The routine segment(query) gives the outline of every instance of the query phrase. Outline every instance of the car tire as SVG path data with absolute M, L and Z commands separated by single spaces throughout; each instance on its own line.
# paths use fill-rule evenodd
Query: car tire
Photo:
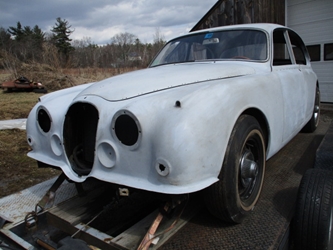
M 219 176 L 219 181 L 206 189 L 205 202 L 208 210 L 215 216 L 225 221 L 235 223 L 241 223 L 246 216 L 253 210 L 261 192 L 264 176 L 266 159 L 266 152 L 264 138 L 262 130 L 258 122 L 253 116 L 247 115 L 241 115 L 238 119 L 234 127 L 228 143 L 224 160 Z
M 318 85 L 316 88 L 316 95 L 315 100 L 312 117 L 304 127 L 302 130 L 302 132 L 309 133 L 311 133 L 315 131 L 318 126 L 319 122 L 320 112 L 320 91 Z
M 333 172 L 329 170 L 317 169 L 309 169 L 304 175 L 301 181 L 298 193 L 297 200 L 294 222 L 294 241 L 295 249 L 300 249 L 304 250 L 309 249 L 314 250 L 329 249 L 333 249 L 333 190 Z

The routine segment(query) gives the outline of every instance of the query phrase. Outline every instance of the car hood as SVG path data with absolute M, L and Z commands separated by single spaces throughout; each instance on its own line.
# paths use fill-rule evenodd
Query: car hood
M 244 65 L 240 65 L 240 63 L 213 63 L 200 63 L 196 62 L 194 63 L 178 64 L 161 66 L 154 68 L 150 68 L 120 75 L 103 80 L 92 85 L 80 93 L 79 96 L 96 95 L 101 97 L 109 101 L 117 101 L 124 100 L 151 93 L 186 85 L 201 83 L 205 81 L 210 81 L 214 80 L 241 76 L 253 74 L 256 72 L 252 67 Z

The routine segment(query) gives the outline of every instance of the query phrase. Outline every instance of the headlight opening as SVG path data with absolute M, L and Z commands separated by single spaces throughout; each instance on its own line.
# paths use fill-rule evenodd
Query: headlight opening
M 116 113 L 113 119 L 112 124 L 112 131 L 114 135 L 119 141 L 122 144 L 126 146 L 133 147 L 135 148 L 138 144 L 140 140 L 141 136 L 141 128 L 139 123 L 136 117 L 130 112 L 126 110 L 121 110 Z
M 38 124 L 40 128 L 44 133 L 48 133 L 50 131 L 51 127 L 51 119 L 48 113 L 44 108 L 40 108 L 37 112 L 37 118 Z

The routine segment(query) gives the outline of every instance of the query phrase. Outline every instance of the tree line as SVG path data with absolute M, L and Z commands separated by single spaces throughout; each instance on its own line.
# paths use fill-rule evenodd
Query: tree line
M 136 35 L 127 32 L 118 34 L 111 38 L 109 43 L 105 45 L 98 45 L 93 42 L 91 38 L 87 37 L 77 40 L 70 39 L 70 35 L 75 31 L 71 26 L 68 21 L 59 17 L 50 32 L 43 32 L 37 24 L 32 28 L 29 26 L 23 26 L 19 21 L 16 26 L 6 28 L 0 27 L 0 68 L 4 68 L 11 69 L 20 63 L 34 63 L 47 64 L 52 67 L 73 68 L 98 67 L 100 68 L 117 67 L 146 67 L 155 55 L 165 43 L 163 37 L 160 33 L 158 27 L 155 32 L 153 43 L 142 43 Z

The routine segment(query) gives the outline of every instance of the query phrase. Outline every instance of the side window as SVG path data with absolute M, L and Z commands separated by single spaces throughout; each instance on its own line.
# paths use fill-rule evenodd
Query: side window
M 333 43 L 329 43 L 331 44 L 325 44 L 324 47 L 324 59 L 325 61 L 332 60 L 333 60 Z
M 301 64 L 306 65 L 305 48 L 305 46 L 301 38 L 294 32 L 289 30 L 288 32 L 290 40 L 295 58 L 297 64 Z
M 275 66 L 284 65 L 288 65 L 292 64 L 290 56 L 288 50 L 287 45 L 284 34 L 284 30 L 282 29 L 278 29 L 274 31 L 273 36 L 273 48 L 274 52 L 273 59 L 273 65 Z
M 321 49 L 320 51 L 320 46 L 319 44 L 317 45 L 312 45 L 306 46 L 309 54 L 310 56 L 311 61 L 320 61 Z

